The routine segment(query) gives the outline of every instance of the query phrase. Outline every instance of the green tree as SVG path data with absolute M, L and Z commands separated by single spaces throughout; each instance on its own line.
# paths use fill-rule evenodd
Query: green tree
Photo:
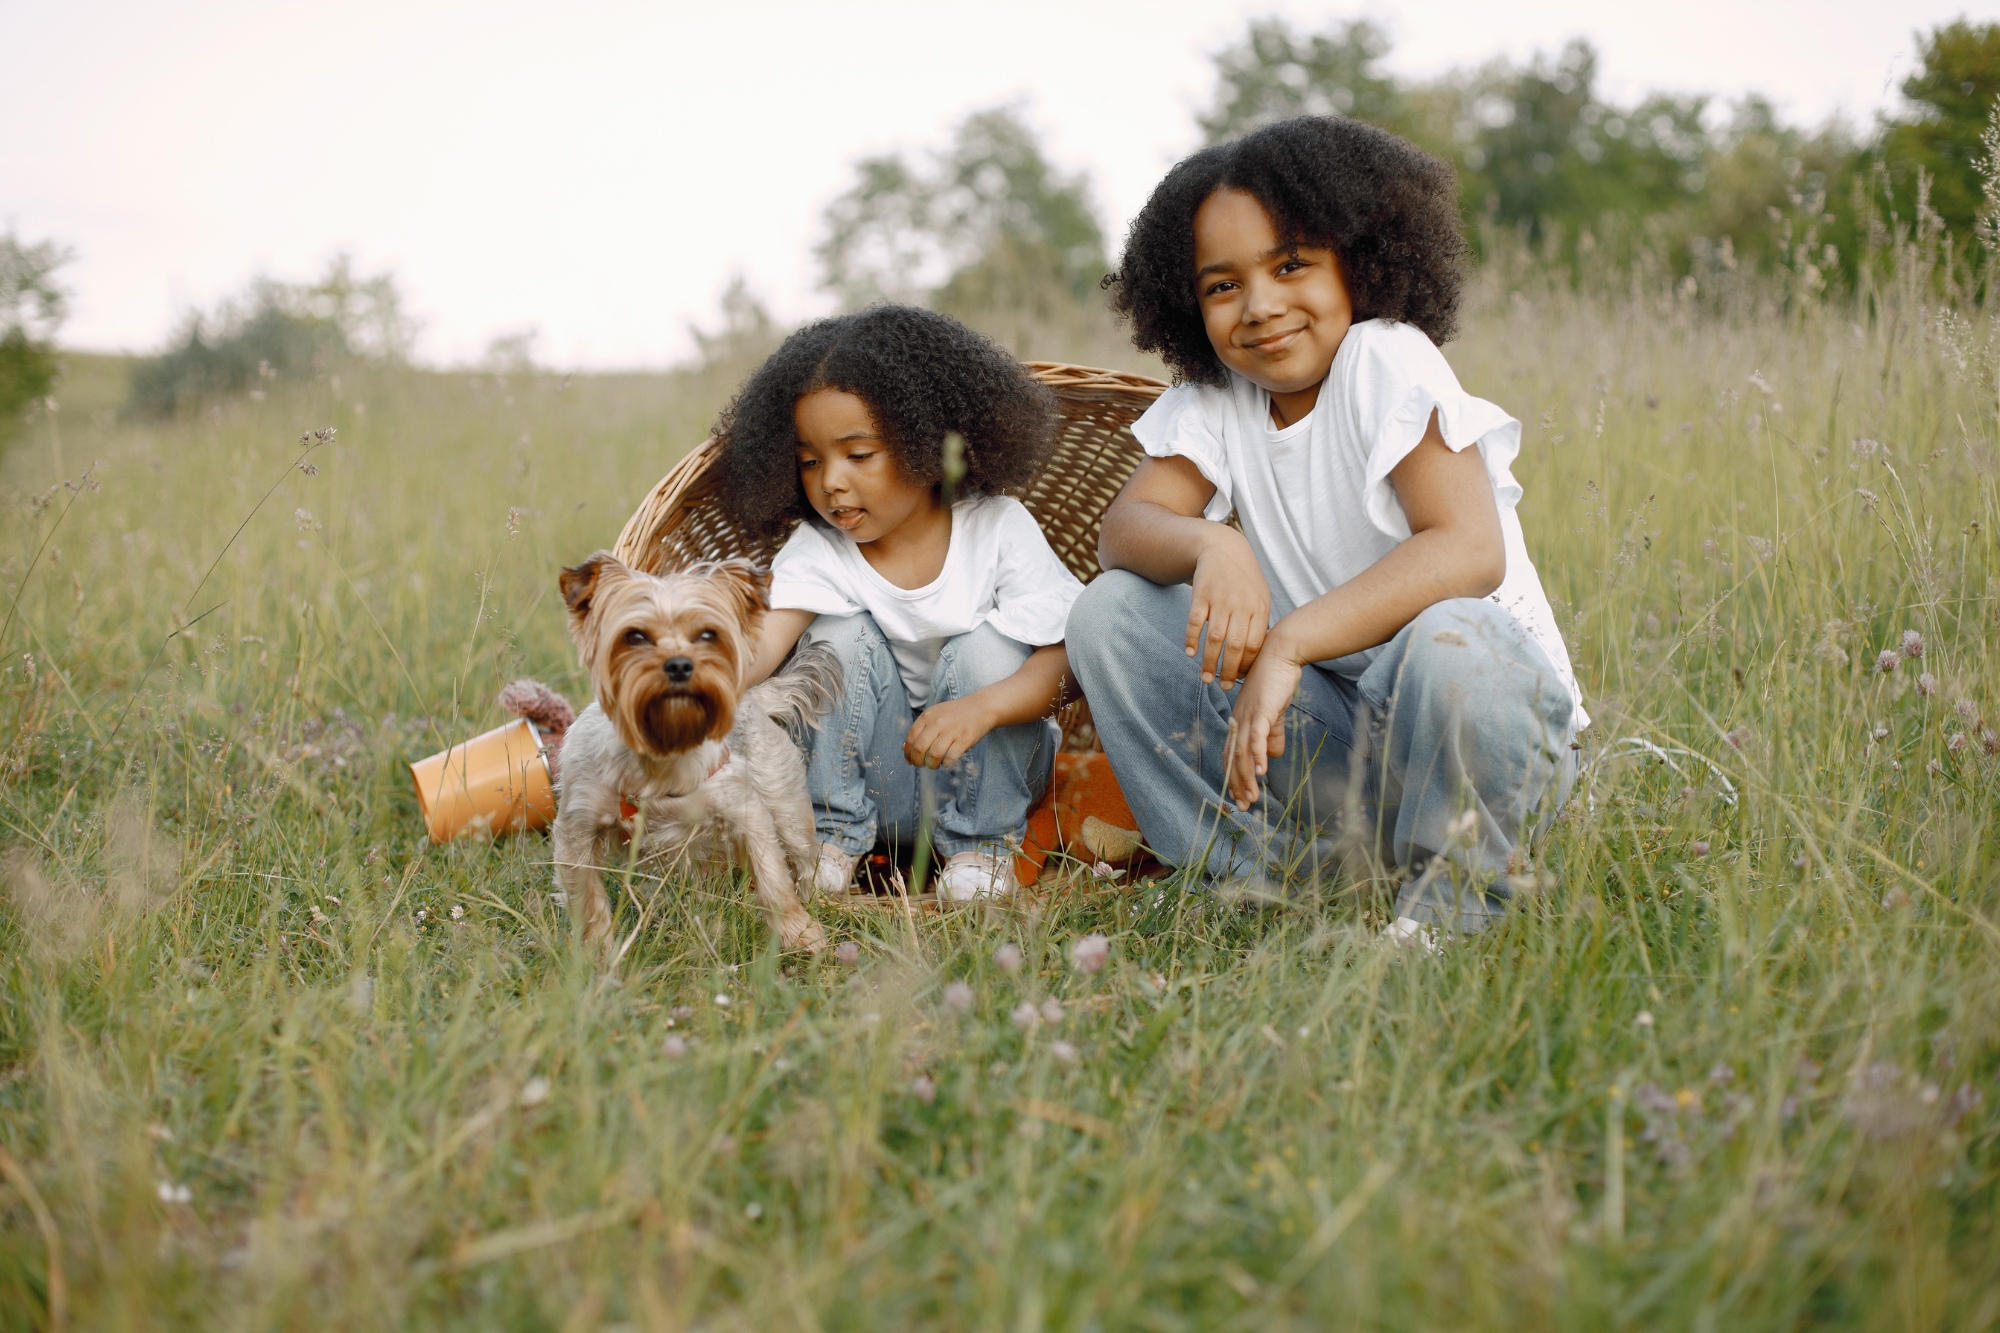
M 1280 17 L 1252 21 L 1244 41 L 1214 56 L 1219 84 L 1211 110 L 1197 118 L 1207 144 L 1222 143 L 1270 123 L 1303 115 L 1347 115 L 1390 129 L 1402 129 L 1406 117 L 1405 96 L 1394 80 L 1376 68 L 1391 47 L 1388 37 L 1376 24 L 1364 19 L 1336 25 L 1323 34 L 1299 35 Z
M 1880 147 L 1897 193 L 1906 207 L 1914 199 L 1916 174 L 1919 168 L 1931 178 L 1929 203 L 1953 233 L 1969 237 L 1976 225 L 1985 197 L 1979 163 L 1982 156 L 1981 138 L 2000 92 L 2000 24 L 1971 24 L 1962 19 L 1919 37 L 1922 68 L 1903 82 L 1902 93 L 1912 106 L 1907 117 L 1884 124 Z
M 48 396 L 56 380 L 58 367 L 53 345 L 54 334 L 67 313 L 67 294 L 54 278 L 59 269 L 71 259 L 70 251 L 52 241 L 24 245 L 12 230 L 0 238 L 0 439 L 11 433 L 21 424 L 24 407 Z
M 1015 110 L 1003 107 L 975 113 L 957 128 L 951 147 L 924 166 L 913 167 L 900 154 L 869 158 L 857 164 L 857 182 L 826 210 L 826 234 L 815 250 L 825 286 L 852 309 L 880 300 L 927 302 L 954 313 L 1052 302 L 1071 305 L 1090 300 L 1106 268 L 1103 234 L 1082 176 L 1064 176 L 1046 159 L 1036 138 Z
M 358 277 L 348 256 L 339 255 L 317 283 L 292 285 L 266 277 L 255 278 L 243 296 L 222 302 L 214 312 L 191 312 L 163 354 L 134 364 L 129 405 L 145 414 L 165 417 L 197 402 L 250 390 L 268 381 L 315 378 L 347 360 L 399 361 L 407 355 L 416 327 L 404 311 L 399 293 L 390 275 Z

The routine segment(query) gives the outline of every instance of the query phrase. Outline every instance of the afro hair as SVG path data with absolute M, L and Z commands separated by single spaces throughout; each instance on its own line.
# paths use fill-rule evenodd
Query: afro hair
M 1398 136 L 1351 118 L 1302 117 L 1271 124 L 1233 142 L 1204 149 L 1172 167 L 1132 224 L 1117 273 L 1106 278 L 1114 310 L 1130 321 L 1135 346 L 1159 354 L 1180 380 L 1219 386 L 1228 378 L 1208 338 L 1194 290 L 1194 215 L 1217 189 L 1239 189 L 1258 199 L 1288 244 L 1324 247 L 1335 253 L 1357 322 L 1378 318 L 1410 323 L 1441 345 L 1454 335 L 1467 248 L 1461 231 L 1456 178 L 1451 167 Z
M 966 441 L 966 474 L 959 483 L 960 494 L 1000 494 L 1027 484 L 1055 447 L 1059 423 L 1055 395 L 1006 350 L 949 316 L 910 306 L 882 305 L 807 325 L 791 335 L 748 379 L 715 425 L 724 467 L 723 503 L 737 523 L 760 536 L 782 536 L 800 519 L 815 518 L 799 479 L 794 404 L 810 393 L 828 388 L 854 394 L 867 405 L 905 477 L 919 484 L 940 485 L 945 479 L 944 440 L 955 431 Z

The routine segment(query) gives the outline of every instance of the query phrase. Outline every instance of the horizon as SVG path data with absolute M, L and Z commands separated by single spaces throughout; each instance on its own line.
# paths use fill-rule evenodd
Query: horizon
M 107 0 L 57 11 L 0 13 L 0 42 L 45 57 L 0 90 L 0 117 L 45 128 L 0 144 L 0 223 L 75 251 L 61 278 L 74 298 L 59 343 L 73 351 L 140 356 L 160 349 L 189 313 L 241 292 L 254 275 L 308 281 L 343 251 L 362 273 L 390 272 L 420 325 L 414 360 L 435 369 L 472 367 L 495 339 L 534 330 L 536 363 L 554 370 L 657 372 L 693 355 L 692 326 L 715 327 L 720 295 L 738 275 L 785 325 L 831 310 L 810 259 L 823 211 L 865 154 L 940 148 L 965 114 L 996 104 L 1018 104 L 1059 169 L 1085 173 L 1110 249 L 1164 168 L 1200 142 L 1193 118 L 1214 91 L 1212 56 L 1269 13 L 1308 33 L 1354 17 L 1377 20 L 1393 40 L 1383 68 L 1406 83 L 1504 58 L 1516 64 L 1582 36 L 1598 50 L 1603 96 L 1627 104 L 1648 92 L 1708 93 L 1717 109 L 1750 94 L 1770 96 L 1788 123 L 1811 126 L 1843 117 L 1859 134 L 1898 104 L 1916 33 L 1956 17 L 2000 18 L 2000 5 L 1924 5 L 1891 19 L 1869 6 L 1728 8 L 1713 0 L 1670 15 L 1609 13 L 1569 0 L 1499 16 L 1463 0 L 1431 6 L 1297 4 L 1028 6 L 934 9 L 894 0 L 829 12 L 794 3 L 724 14 L 593 5 L 586 10 L 351 7 L 272 12 L 235 0 L 158 10 Z M 929 56 L 964 48 L 984 53 L 978 69 Z M 658 124 L 699 127 L 679 137 L 651 131 Z M 757 44 L 780 23 L 787 40 Z

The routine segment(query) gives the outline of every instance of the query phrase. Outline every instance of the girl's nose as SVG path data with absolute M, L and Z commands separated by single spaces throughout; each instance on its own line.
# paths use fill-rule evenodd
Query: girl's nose
M 1244 309 L 1246 322 L 1263 323 L 1284 313 L 1285 304 L 1275 284 L 1254 281 L 1248 287 Z

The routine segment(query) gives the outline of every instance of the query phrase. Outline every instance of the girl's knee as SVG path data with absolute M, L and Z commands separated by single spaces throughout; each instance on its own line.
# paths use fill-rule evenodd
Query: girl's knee
M 933 677 L 933 700 L 938 701 L 959 698 L 1007 679 L 1020 670 L 1034 650 L 1028 646 L 1005 636 L 989 625 L 982 625 L 946 642 L 940 651 Z

